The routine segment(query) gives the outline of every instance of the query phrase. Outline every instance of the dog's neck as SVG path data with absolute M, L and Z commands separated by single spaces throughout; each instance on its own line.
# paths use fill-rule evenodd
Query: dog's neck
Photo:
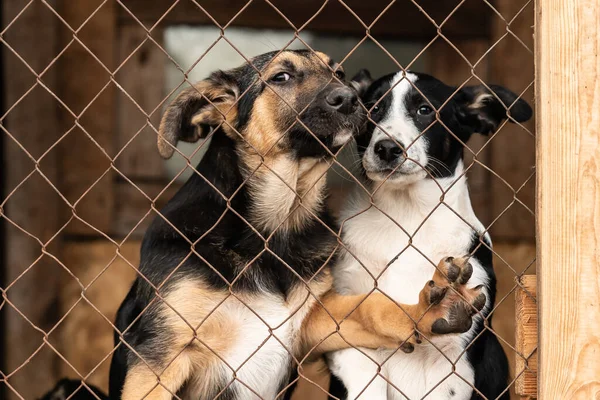
M 326 173 L 331 163 L 324 158 L 304 158 L 298 159 L 286 154 L 280 154 L 263 158 L 256 155 L 245 155 L 243 173 L 248 185 L 251 200 L 250 213 L 250 223 L 257 229 L 264 232 L 270 233 L 276 230 L 281 233 L 299 231 L 316 220 L 319 213 L 323 210 L 325 197 Z
M 422 179 L 416 182 L 402 185 L 397 185 L 387 182 L 382 185 L 378 182 L 371 182 L 370 187 L 373 195 L 368 194 L 362 189 L 357 190 L 353 200 L 349 203 L 354 212 L 358 209 L 363 209 L 371 203 L 371 198 L 374 205 L 379 209 L 392 217 L 397 217 L 401 219 L 403 215 L 409 214 L 413 216 L 420 215 L 425 217 L 438 207 L 441 201 L 460 215 L 474 215 L 471 204 L 466 177 L 464 175 L 464 166 L 461 159 L 457 165 L 452 176 L 434 179 Z M 348 215 L 348 209 L 343 215 Z

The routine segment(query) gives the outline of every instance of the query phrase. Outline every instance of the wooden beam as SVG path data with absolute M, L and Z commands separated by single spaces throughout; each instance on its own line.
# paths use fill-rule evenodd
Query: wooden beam
M 490 180 L 490 209 L 493 219 L 498 218 L 491 227 L 490 232 L 495 240 L 517 241 L 522 240 L 533 242 L 535 238 L 535 218 L 529 210 L 533 210 L 535 203 L 535 189 L 533 173 L 535 165 L 535 138 L 532 134 L 535 127 L 535 117 L 523 124 L 525 128 L 512 123 L 507 123 L 491 138 L 489 166 L 492 170 Z M 498 0 L 495 5 L 503 18 L 495 17 L 492 29 L 493 33 L 492 43 L 497 42 L 488 55 L 490 59 L 490 83 L 501 85 L 518 94 L 524 93 L 522 98 L 533 106 L 534 57 L 532 53 L 533 47 L 533 27 L 534 15 L 533 4 L 525 0 Z
M 492 9 L 483 2 L 464 2 L 457 0 L 449 0 L 441 2 L 437 0 L 421 0 L 417 2 L 423 11 L 409 1 L 392 2 L 385 0 L 345 0 L 345 4 L 352 9 L 353 14 L 338 1 L 325 2 L 320 0 L 292 1 L 284 0 L 272 0 L 271 2 L 296 28 L 300 27 L 316 14 L 305 30 L 323 33 L 364 36 L 367 29 L 358 21 L 357 16 L 367 25 L 371 24 L 388 5 L 393 4 L 370 30 L 376 38 L 387 37 L 406 39 L 431 40 L 436 34 L 436 28 L 429 18 L 440 24 L 451 14 L 453 15 L 441 26 L 441 32 L 449 38 L 477 38 L 489 36 L 489 26 L 492 16 Z M 203 7 L 203 10 L 191 1 L 180 1 L 174 8 L 170 8 L 173 4 L 172 0 L 122 0 L 123 5 L 127 8 L 119 7 L 120 22 L 134 22 L 131 12 L 149 28 L 158 21 L 162 24 L 214 24 L 213 19 L 222 26 L 234 18 L 231 25 L 245 27 L 267 29 L 295 29 L 273 8 L 265 1 L 231 0 L 211 0 L 195 1 Z M 243 12 L 235 17 L 242 8 Z
M 181 183 L 175 182 L 168 187 L 160 197 L 156 198 L 164 189 L 168 183 L 136 183 L 137 188 L 128 182 L 119 182 L 115 184 L 115 205 L 114 218 L 110 231 L 111 235 L 120 238 L 130 235 L 133 238 L 141 239 L 150 223 L 158 214 L 153 211 L 146 215 L 151 208 L 152 202 L 143 195 L 140 190 L 152 199 L 155 199 L 155 205 L 158 210 L 162 209 L 181 187 Z
M 65 244 L 63 254 L 64 263 L 79 280 L 69 279 L 60 290 L 60 308 L 62 313 L 66 313 L 74 304 L 78 303 L 56 332 L 58 346 L 61 352 L 70 362 L 76 370 L 85 375 L 98 367 L 86 382 L 107 392 L 110 360 L 101 362 L 114 348 L 113 336 L 114 332 L 111 324 L 115 321 L 116 313 L 120 304 L 129 290 L 133 281 L 137 274 L 131 265 L 138 267 L 140 242 L 132 240 L 119 247 L 117 256 L 117 246 L 106 240 L 95 240 L 90 242 L 70 243 Z M 79 378 L 74 370 L 65 364 L 61 364 L 60 377 Z M 83 293 L 80 284 L 87 288 Z
M 600 112 L 600 4 L 595 0 L 536 0 L 536 43 L 537 155 L 538 175 L 537 184 L 538 246 L 540 310 L 539 398 L 544 399 L 600 399 L 600 192 Z
M 537 283 L 537 279 L 536 275 L 523 275 L 520 280 L 520 285 L 515 294 L 515 317 L 516 323 L 515 338 L 515 348 L 518 353 L 515 359 L 515 374 L 517 377 L 515 384 L 515 393 L 525 399 L 537 397 L 538 341 Z
M 18 18 L 26 3 L 18 1 L 3 1 L 2 6 L 2 23 L 3 29 L 16 17 L 1 39 L 20 55 L 21 61 L 3 42 L 2 47 L 4 112 L 11 110 L 0 122 L 3 129 L 0 133 L 4 151 L 2 156 L 6 169 L 3 173 L 5 179 L 2 183 L 4 195 L 9 196 L 0 212 L 0 223 L 6 234 L 6 258 L 0 261 L 1 275 L 5 281 L 0 283 L 10 304 L 0 298 L 0 311 L 4 332 L 0 346 L 3 374 L 8 375 L 7 384 L 0 379 L 0 398 L 13 399 L 36 399 L 55 384 L 58 374 L 55 367 L 60 358 L 44 343 L 44 332 L 48 332 L 60 317 L 56 308 L 61 267 L 48 256 L 43 256 L 43 251 L 57 256 L 58 240 L 49 241 L 63 223 L 58 217 L 61 200 L 43 175 L 55 185 L 59 176 L 57 151 L 49 151 L 39 163 L 37 172 L 34 161 L 24 152 L 28 151 L 36 161 L 61 137 L 57 115 L 58 103 L 40 83 L 36 83 L 36 78 L 50 63 L 58 53 L 58 20 L 43 2 L 32 2 Z M 40 81 L 51 90 L 56 89 L 56 69 L 51 68 L 40 77 Z M 37 238 L 39 242 L 16 227 L 13 223 Z M 50 0 L 48 4 L 54 8 L 56 1 Z M 15 140 L 26 149 L 21 149 Z M 25 315 L 28 321 L 18 313 Z
M 498 337 L 509 362 L 509 372 L 511 379 L 517 377 L 522 370 L 515 370 L 516 362 L 520 357 L 516 352 L 515 335 L 518 321 L 515 316 L 516 307 L 514 291 L 519 287 L 515 288 L 515 272 L 521 275 L 524 271 L 528 274 L 536 274 L 536 264 L 532 263 L 536 256 L 536 248 L 534 243 L 523 242 L 515 243 L 504 243 L 493 240 L 494 255 L 493 263 L 497 281 L 497 290 L 493 321 L 493 330 Z M 517 399 L 514 383 L 510 388 L 510 399 Z
M 99 2 L 60 0 L 58 10 L 65 20 L 77 34 L 63 26 L 63 46 L 70 45 L 61 58 L 60 68 L 61 86 L 60 98 L 72 112 L 64 112 L 62 116 L 63 131 L 72 130 L 61 144 L 63 194 L 72 203 L 78 202 L 75 210 L 78 216 L 99 231 L 107 232 L 111 222 L 114 199 L 112 190 L 114 171 L 110 170 L 112 157 L 114 157 L 114 133 L 116 124 L 115 85 L 109 81 L 115 66 L 116 42 L 116 3 L 112 1 L 106 2 L 97 10 Z M 65 231 L 69 234 L 83 234 L 95 236 L 100 234 L 84 223 L 74 220 Z M 86 21 L 95 11 L 95 15 Z
M 117 137 L 117 150 L 121 152 L 116 161 L 116 165 L 119 171 L 131 179 L 157 180 L 166 181 L 165 168 L 165 162 L 159 155 L 157 151 L 157 135 L 156 131 L 160 122 L 162 108 L 150 115 L 166 97 L 165 82 L 165 63 L 166 57 L 161 49 L 156 46 L 152 41 L 146 39 L 146 33 L 141 27 L 129 24 L 119 28 L 119 62 L 126 61 L 117 74 L 116 78 L 122 88 L 127 94 L 120 90 L 117 94 L 118 124 L 116 133 Z M 162 43 L 162 29 L 158 28 L 154 35 L 158 43 Z

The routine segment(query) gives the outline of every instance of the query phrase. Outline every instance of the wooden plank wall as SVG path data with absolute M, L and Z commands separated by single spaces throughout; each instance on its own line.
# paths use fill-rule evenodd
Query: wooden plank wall
M 494 222 L 490 230 L 495 240 L 519 241 L 526 240 L 531 242 L 535 241 L 535 218 L 529 210 L 534 210 L 535 200 L 535 179 L 531 176 L 535 167 L 535 139 L 534 135 L 535 117 L 521 126 L 509 123 L 503 126 L 491 139 L 489 159 L 491 169 L 489 187 L 490 197 L 490 209 Z M 490 67 L 489 83 L 502 85 L 518 94 L 523 94 L 522 98 L 533 105 L 534 58 L 533 53 L 533 3 L 526 0 L 498 0 L 493 4 L 502 17 L 493 17 L 492 28 L 491 49 L 487 57 L 491 60 Z
M 140 239 L 151 220 L 155 216 L 154 212 L 148 213 L 152 203 L 148 198 L 155 200 L 168 183 L 164 160 L 158 156 L 156 147 L 158 126 L 167 94 L 165 88 L 167 55 L 153 42 L 163 45 L 163 30 L 159 27 L 152 30 L 152 40 L 148 39 L 148 33 L 137 24 L 122 24 L 118 31 L 118 62 L 123 65 L 115 77 L 124 91 L 118 91 L 116 99 L 118 111 L 116 135 L 116 141 L 119 154 L 116 160 L 116 166 L 119 172 L 115 185 L 115 212 L 111 228 L 111 234 L 118 237 L 132 236 Z M 156 201 L 156 206 L 159 210 L 174 193 L 180 184 L 174 184 Z
M 535 122 L 534 118 L 521 126 L 510 123 L 506 124 L 492 137 L 473 136 L 468 145 L 476 153 L 486 144 L 478 154 L 478 160 L 484 167 L 476 163 L 471 168 L 468 175 L 475 212 L 484 224 L 490 227 L 490 232 L 494 240 L 516 243 L 523 241 L 533 243 L 535 239 L 535 219 L 530 210 L 534 210 L 535 196 L 535 180 L 532 174 L 535 170 Z M 441 39 L 436 40 L 427 52 L 427 71 L 449 84 L 459 85 L 468 81 L 467 85 L 490 84 L 499 84 L 511 90 L 533 105 L 534 101 L 532 84 L 534 77 L 533 60 L 533 4 L 524 0 L 499 0 L 494 3 L 495 8 L 502 17 L 495 16 L 491 21 L 492 35 L 490 39 L 451 40 L 452 45 Z M 473 64 L 478 62 L 474 77 L 463 56 Z M 469 165 L 472 159 L 471 151 L 465 151 L 465 165 Z
M 62 46 L 69 46 L 60 59 L 60 90 L 58 94 L 70 111 L 64 110 L 61 116 L 63 132 L 71 131 L 61 144 L 62 193 L 71 202 L 75 204 L 75 212 L 84 222 L 74 218 L 68 226 L 65 233 L 72 235 L 87 235 L 96 236 L 109 231 L 114 211 L 114 172 L 111 168 L 111 159 L 114 155 L 114 132 L 116 124 L 115 85 L 111 81 L 111 75 L 115 68 L 116 24 L 117 2 L 75 2 L 68 0 L 59 0 L 58 10 L 66 22 L 76 33 L 62 25 Z
M 16 398 L 15 389 L 24 398 L 32 398 L 39 394 L 32 382 L 46 387 L 54 383 L 58 376 L 55 369 L 46 367 L 56 365 L 58 356 L 44 344 L 44 332 L 50 330 L 58 320 L 57 295 L 63 268 L 48 255 L 57 255 L 59 248 L 58 240 L 50 241 L 63 223 L 58 216 L 61 201 L 49 182 L 56 184 L 58 177 L 58 153 L 50 150 L 39 162 L 37 172 L 35 164 L 60 136 L 56 111 L 58 103 L 42 86 L 55 91 L 57 76 L 56 69 L 51 68 L 39 77 L 41 84 L 36 84 L 36 76 L 47 68 L 58 52 L 58 22 L 47 7 L 40 2 L 33 2 L 15 21 L 3 35 L 4 89 L 4 105 L 9 112 L 1 121 L 4 146 L 5 181 L 4 194 L 10 196 L 0 213 L 4 213 L 13 223 L 3 220 L 6 236 L 6 258 L 0 262 L 1 268 L 5 268 L 3 285 L 8 302 L 0 305 L 0 309 L 6 329 L 0 349 L 3 359 L 4 374 L 9 375 L 6 385 L 0 377 L 0 395 Z M 6 1 L 2 3 L 3 29 L 22 11 L 24 2 Z M 7 45 L 20 55 L 20 60 Z M 50 0 L 48 4 L 55 6 L 57 2 Z M 43 46 L 32 46 L 42 42 Z M 14 139 L 9 138 L 7 131 Z
M 68 201 L 75 202 L 90 186 L 95 185 L 76 205 L 76 214 L 96 229 L 75 220 L 67 224 L 61 237 L 60 259 L 63 265 L 43 259 L 23 278 L 13 292 L 22 309 L 46 330 L 65 312 L 76 306 L 50 340 L 73 367 L 86 375 L 102 362 L 88 381 L 106 388 L 107 355 L 112 347 L 111 325 L 98 311 L 112 320 L 117 306 L 135 273 L 128 264 L 137 265 L 139 240 L 153 215 L 147 211 L 166 184 L 164 164 L 155 151 L 156 133 L 150 125 L 157 126 L 162 109 L 166 55 L 148 39 L 145 31 L 115 2 L 109 1 L 102 6 L 77 34 L 87 48 L 83 47 L 42 2 L 34 2 L 30 12 L 23 15 L 18 28 L 9 30 L 4 38 L 29 45 L 17 49 L 38 72 L 58 53 L 58 45 L 70 46 L 43 79 L 78 117 L 62 109 L 58 117 L 59 103 L 50 96 L 27 99 L 1 122 L 7 127 L 18 127 L 27 149 L 39 156 L 65 132 L 71 131 L 40 165 L 46 176 L 59 187 Z M 72 217 L 71 210 L 39 176 L 25 190 L 16 192 L 12 200 L 18 205 L 15 215 L 37 235 L 48 238 Z M 484 3 L 472 7 L 448 21 L 444 31 L 471 62 L 478 61 L 492 43 L 483 29 L 493 24 L 496 39 L 506 30 L 506 22 L 472 18 Z M 70 366 L 46 348 L 20 373 L 10 378 L 24 398 L 35 398 L 53 385 L 59 375 L 79 376 Z M 514 50 L 512 42 L 500 43 L 497 54 L 491 53 L 482 60 L 476 69 L 477 76 L 519 91 L 528 79 L 523 53 L 507 58 Z M 499 175 L 520 180 L 515 171 L 530 168 L 532 163 L 529 157 L 505 157 L 517 148 L 524 152 L 534 151 L 532 146 L 499 136 L 478 157 L 480 162 L 492 166 Z M 428 52 L 428 71 L 451 84 L 462 84 L 472 72 L 453 48 L 439 39 Z M 497 197 L 489 172 L 476 164 L 469 175 L 476 212 L 485 223 L 491 221 L 512 198 Z M 13 340 L 26 338 L 27 345 L 10 346 L 9 366 L 22 361 L 42 342 L 43 336 L 18 315 L 7 313 Z M 39 243 L 11 233 L 9 247 L 20 250 L 9 255 L 9 277 L 15 277 L 41 253 Z M 49 1 L 75 30 L 103 3 L 57 0 Z M 6 104 L 13 102 L 36 80 L 14 56 L 5 63 L 10 77 Z M 508 241 L 532 240 L 533 230 L 521 229 L 523 214 L 506 215 L 507 222 L 498 222 L 492 236 Z M 11 159 L 10 188 L 34 167 L 16 146 L 9 145 L 4 156 Z M 166 11 L 156 5 L 169 2 L 122 1 L 139 15 L 146 27 Z M 507 261 L 514 265 L 527 265 L 532 256 L 532 245 L 500 245 L 495 248 L 501 254 L 511 254 Z M 498 308 L 496 320 L 510 323 L 495 323 L 495 330 L 511 343 L 514 326 L 511 314 Z M 180 22 L 204 14 L 188 6 L 176 7 L 163 23 Z M 532 24 L 526 17 L 511 22 L 511 29 L 526 37 Z M 500 292 L 507 293 L 512 289 L 514 273 L 505 268 L 506 275 L 499 276 Z M 391 25 L 382 20 L 380 29 L 390 35 L 416 28 L 400 24 Z M 24 3 L 7 1 L 3 5 L 6 19 L 20 11 Z M 158 209 L 178 190 L 174 184 L 155 201 Z M 500 12 L 516 12 L 512 1 L 498 1 Z M 120 239 L 128 237 L 117 257 L 117 248 L 105 236 Z M 487 139 L 475 136 L 469 146 L 477 151 Z M 81 301 L 82 288 L 100 274 L 100 278 L 86 291 L 86 301 Z M 152 30 L 152 37 L 160 44 L 163 26 Z M 33 303 L 28 293 L 44 287 Z M 115 290 L 108 299 L 101 288 L 109 286 Z M 116 80 L 127 96 L 110 79 L 117 66 Z M 403 16 L 404 4 L 391 12 Z M 118 155 L 113 164 L 123 175 L 111 170 L 111 159 Z M 232 7 L 218 14 L 225 20 Z M 416 33 L 422 40 L 433 32 Z M 326 30 L 327 25 L 317 22 L 314 26 Z M 429 1 L 425 4 L 432 8 L 439 2 Z M 30 45 L 44 41 L 43 48 Z M 358 2 L 350 2 L 357 7 L 367 7 Z M 243 26 L 250 12 L 239 22 Z M 506 63 L 506 69 L 492 65 Z M 41 118 L 31 119 L 32 111 Z M 72 276 L 66 273 L 63 266 L 71 270 Z M 39 25 L 37 30 L 24 28 Z M 29 384 L 33 376 L 37 385 Z M 360 25 L 355 32 L 365 31 Z M 375 8 L 363 12 L 375 13 Z M 65 286 L 59 291 L 59 281 Z
M 533 275 L 525 275 L 520 280 L 520 286 L 515 295 L 515 318 L 516 322 L 515 333 L 515 348 L 520 354 L 515 359 L 515 368 L 516 374 L 515 391 L 523 400 L 537 397 L 538 341 L 538 324 L 537 301 L 537 277 Z
M 60 304 L 63 309 L 73 309 L 68 317 L 57 332 L 60 351 L 70 362 L 73 368 L 63 363 L 60 366 L 58 374 L 76 379 L 79 373 L 90 376 L 86 382 L 108 391 L 108 375 L 112 351 L 114 347 L 113 336 L 113 323 L 120 303 L 127 293 L 136 275 L 135 267 L 139 265 L 139 241 L 129 242 L 119 247 L 107 241 L 99 240 L 91 242 L 70 243 L 63 251 L 63 258 L 65 263 L 79 280 L 70 280 L 65 283 L 60 293 Z M 85 300 L 82 301 L 82 285 L 87 288 L 85 292 Z
M 600 198 L 600 169 L 597 164 L 600 158 L 600 4 L 595 0 L 583 0 L 576 2 L 561 0 L 536 0 L 536 75 L 538 168 L 537 187 L 538 236 L 540 312 L 539 345 L 539 397 L 543 399 L 600 399 L 600 256 L 599 232 Z
M 166 56 L 160 48 L 147 38 L 147 32 L 135 23 L 119 26 L 118 35 L 118 61 L 122 66 L 117 74 L 116 78 L 122 89 L 117 94 L 118 121 L 117 126 L 117 148 L 120 153 L 116 161 L 116 166 L 118 170 L 132 180 L 155 181 L 165 182 L 165 164 L 162 158 L 156 156 L 156 137 L 162 111 L 161 105 L 166 96 L 165 90 Z M 163 45 L 163 29 L 157 28 L 152 31 L 152 37 L 159 45 Z
M 173 8 L 173 1 L 121 0 L 125 7 L 120 9 L 119 16 L 122 22 L 133 22 L 132 13 L 148 27 L 155 25 L 158 21 L 170 24 L 221 24 L 263 29 L 291 29 L 303 27 L 307 30 L 338 35 L 364 36 L 366 28 L 370 24 L 370 33 L 380 39 L 393 37 L 405 40 L 431 40 L 436 34 L 436 28 L 431 19 L 440 25 L 444 20 L 443 29 L 444 34 L 455 39 L 478 38 L 488 36 L 492 15 L 488 5 L 483 2 L 466 2 L 459 0 L 418 0 L 419 9 L 414 3 L 407 1 L 392 2 L 384 1 L 345 0 L 344 2 L 315 0 L 292 1 L 284 0 L 273 0 L 269 2 L 250 2 L 246 0 L 203 0 L 199 8 L 194 2 L 180 2 Z M 385 14 L 379 18 L 380 13 L 385 10 Z

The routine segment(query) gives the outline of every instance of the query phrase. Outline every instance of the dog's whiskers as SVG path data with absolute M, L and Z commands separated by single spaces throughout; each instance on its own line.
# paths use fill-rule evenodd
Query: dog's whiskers
M 442 177 L 443 173 L 443 172 L 439 167 L 443 168 L 446 172 L 451 174 L 452 172 L 445 163 L 435 157 L 431 156 L 428 156 L 428 165 L 424 168 L 426 169 L 429 167 L 432 171 Z

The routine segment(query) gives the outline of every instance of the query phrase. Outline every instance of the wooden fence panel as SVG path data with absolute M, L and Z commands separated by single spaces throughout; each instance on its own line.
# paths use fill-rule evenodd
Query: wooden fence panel
M 30 399 L 40 395 L 40 391 L 53 385 L 58 376 L 55 370 L 46 366 L 57 364 L 58 356 L 44 344 L 44 332 L 48 332 L 60 317 L 55 307 L 62 267 L 42 252 L 55 256 L 59 247 L 57 238 L 48 243 L 63 223 L 58 216 L 62 201 L 47 180 L 55 184 L 59 176 L 57 151 L 51 151 L 44 155 L 61 135 L 56 111 L 58 103 L 39 82 L 51 90 L 56 89 L 56 70 L 51 68 L 42 74 L 58 53 L 58 22 L 46 5 L 36 1 L 21 13 L 24 2 L 6 1 L 1 4 L 3 29 L 12 23 L 1 38 L 20 56 L 15 55 L 6 45 L 2 45 L 4 74 L 4 103 L 7 113 L 1 121 L 5 169 L 2 195 L 10 196 L 1 212 L 13 222 L 0 221 L 0 227 L 6 230 L 6 258 L 0 262 L 0 274 L 6 282 L 0 282 L 10 303 L 0 302 L 0 321 L 4 323 L 0 346 L 0 357 L 4 374 L 10 375 L 6 384 L 0 382 L 0 398 L 15 399 L 21 398 Z M 27 154 L 39 162 L 37 172 L 35 162 Z M 48 5 L 55 6 L 55 1 L 48 1 Z M 41 42 L 44 46 L 33 46 Z M 36 85 L 36 74 L 40 79 Z
M 539 398 L 544 399 L 600 399 L 600 169 L 598 165 L 600 153 L 600 5 L 597 0 L 536 0 L 536 74 L 538 170 L 537 191 L 539 286 L 539 307 L 540 311 Z
M 116 47 L 116 14 L 118 5 L 111 1 L 105 3 L 91 2 L 76 2 L 69 0 L 59 0 L 58 10 L 76 34 L 63 25 L 62 46 L 70 45 L 60 59 L 60 90 L 58 94 L 61 99 L 77 117 L 65 110 L 62 114 L 63 131 L 73 130 L 61 143 L 62 184 L 61 191 L 70 202 L 78 202 L 75 208 L 77 215 L 88 224 L 75 220 L 66 229 L 66 233 L 99 236 L 98 232 L 90 228 L 87 224 L 102 232 L 107 232 L 110 226 L 114 201 L 113 194 L 113 181 L 114 173 L 111 169 L 111 158 L 115 156 L 114 147 L 114 135 L 116 115 L 115 101 L 115 87 L 111 80 L 111 74 L 114 70 Z
M 534 132 L 535 116 L 523 124 L 526 129 L 516 124 L 506 123 L 490 140 L 490 162 L 489 166 L 492 170 L 490 181 L 491 200 L 490 205 L 492 216 L 496 220 L 490 230 L 494 240 L 525 240 L 533 242 L 535 237 L 535 219 L 531 212 L 535 203 L 535 181 L 531 174 L 535 171 L 535 137 L 528 132 Z M 491 60 L 490 65 L 490 83 L 502 85 L 518 94 L 523 94 L 522 98 L 531 104 L 534 102 L 531 84 L 534 79 L 534 56 L 531 52 L 533 48 L 533 4 L 524 0 L 497 0 L 494 5 L 504 19 L 494 17 L 492 39 L 493 47 L 488 56 Z

